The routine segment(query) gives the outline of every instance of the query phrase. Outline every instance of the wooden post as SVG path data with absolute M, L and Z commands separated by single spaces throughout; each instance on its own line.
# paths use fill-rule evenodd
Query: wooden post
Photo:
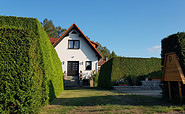
M 171 92 L 170 81 L 168 81 L 168 85 L 169 95 L 170 102 L 172 98 L 171 96 Z
M 90 87 L 93 87 L 93 79 L 90 79 Z
M 178 81 L 179 91 L 180 101 L 182 101 L 182 94 L 181 83 L 182 82 Z

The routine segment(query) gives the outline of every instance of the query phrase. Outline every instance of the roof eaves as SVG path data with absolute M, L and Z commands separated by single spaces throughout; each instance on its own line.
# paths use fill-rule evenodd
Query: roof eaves
M 74 23 L 61 35 L 60 37 L 53 45 L 55 48 L 58 44 L 65 36 L 74 26 L 75 23 Z
M 92 44 L 90 40 L 86 37 L 76 24 L 74 22 L 74 24 L 77 28 L 82 34 L 88 42 L 90 44 L 91 48 L 93 48 L 98 54 L 99 55 L 98 59 L 102 58 L 103 57 L 99 52 Z

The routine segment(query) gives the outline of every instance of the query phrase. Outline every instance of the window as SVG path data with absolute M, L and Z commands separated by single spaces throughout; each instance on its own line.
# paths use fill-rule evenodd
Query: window
M 68 43 L 68 48 L 71 49 L 79 49 L 80 47 L 80 41 L 78 40 L 69 40 Z
M 91 70 L 92 68 L 92 61 L 86 61 L 86 70 Z
M 70 49 L 73 48 L 73 41 L 69 41 L 68 49 L 69 47 Z

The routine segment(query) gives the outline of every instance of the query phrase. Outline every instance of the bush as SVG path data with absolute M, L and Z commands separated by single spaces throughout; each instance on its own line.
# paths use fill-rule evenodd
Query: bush
M 10 17 L 4 16 L 0 16 L 0 66 L 0 113 L 30 113 L 37 112 L 40 107 L 47 104 L 63 90 L 63 76 L 60 61 L 53 47 L 50 42 L 48 37 L 46 33 L 37 19 L 30 18 Z
M 109 60 L 101 66 L 101 67 L 98 79 L 98 87 L 102 88 L 106 88 L 110 89 L 112 87 L 111 83 L 111 79 L 112 67 L 112 63 L 113 59 L 111 59 Z
M 179 60 L 179 62 L 184 73 L 185 71 L 185 61 L 184 63 L 185 59 L 185 34 L 184 32 L 180 32 L 182 33 L 173 34 L 163 39 L 162 39 L 161 43 L 162 45 L 161 58 L 161 62 L 162 66 L 164 66 L 164 62 L 165 56 L 166 53 L 175 52 L 176 52 L 177 56 Z M 172 100 L 174 102 L 179 102 L 179 96 L 178 87 L 178 83 L 176 82 L 171 82 Z M 163 82 L 163 84 L 162 88 L 163 92 L 162 92 L 164 97 L 167 98 L 169 98 L 168 87 L 168 86 L 167 82 Z M 182 84 L 182 93 L 184 97 L 185 95 L 185 85 Z
M 94 78 L 93 79 L 93 83 L 94 87 L 97 87 L 98 85 L 98 79 L 99 73 L 96 73 Z
M 145 77 L 149 77 L 150 78 L 156 76 L 161 77 L 161 64 L 160 66 L 161 60 L 158 58 L 128 58 L 120 57 L 116 57 L 111 59 L 103 65 L 102 66 L 100 71 L 98 83 L 98 87 L 111 89 L 110 88 L 114 85 L 115 85 L 117 80 L 124 79 L 128 81 L 130 85 L 138 85 L 140 81 L 145 79 Z

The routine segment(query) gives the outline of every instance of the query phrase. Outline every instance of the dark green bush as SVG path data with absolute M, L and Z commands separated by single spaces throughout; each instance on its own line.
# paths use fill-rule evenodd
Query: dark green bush
M 0 113 L 28 113 L 37 112 L 40 107 L 47 104 L 54 98 L 62 92 L 63 88 L 63 76 L 60 61 L 53 47 L 50 42 L 48 37 L 46 33 L 37 19 L 30 18 L 10 17 L 4 16 L 0 16 Z
M 147 77 L 151 78 L 152 77 L 161 77 L 161 64 L 160 66 L 161 60 L 158 58 L 128 58 L 120 57 L 116 57 L 111 59 L 103 65 L 102 65 L 99 76 L 98 85 L 99 87 L 104 88 L 108 88 L 110 89 L 114 84 L 115 86 L 116 81 L 122 79 L 122 78 L 127 80 L 128 81 L 130 85 L 135 85 L 139 84 L 139 81 L 144 80 L 146 76 Z
M 111 83 L 111 79 L 112 67 L 112 63 L 113 59 L 110 59 L 110 60 L 103 64 L 101 67 L 98 79 L 98 87 L 102 88 L 106 88 L 110 89 L 112 87 Z
M 177 56 L 178 56 L 179 62 L 184 73 L 185 71 L 185 61 L 184 63 L 185 59 L 185 34 L 184 32 L 180 32 L 182 33 L 173 34 L 165 38 L 161 41 L 162 46 L 161 57 L 161 62 L 162 66 L 164 66 L 164 62 L 165 56 L 166 53 L 175 52 L 176 52 Z M 177 82 L 171 82 L 172 97 L 172 101 L 174 102 L 178 102 L 179 101 L 178 84 Z M 169 97 L 168 90 L 168 86 L 167 82 L 163 82 L 163 88 L 162 86 L 163 91 L 163 93 L 162 91 L 164 97 L 167 98 Z M 185 86 L 185 85 L 182 85 L 182 91 L 183 96 L 185 96 L 185 89 L 184 90 L 183 88 L 185 88 Z

